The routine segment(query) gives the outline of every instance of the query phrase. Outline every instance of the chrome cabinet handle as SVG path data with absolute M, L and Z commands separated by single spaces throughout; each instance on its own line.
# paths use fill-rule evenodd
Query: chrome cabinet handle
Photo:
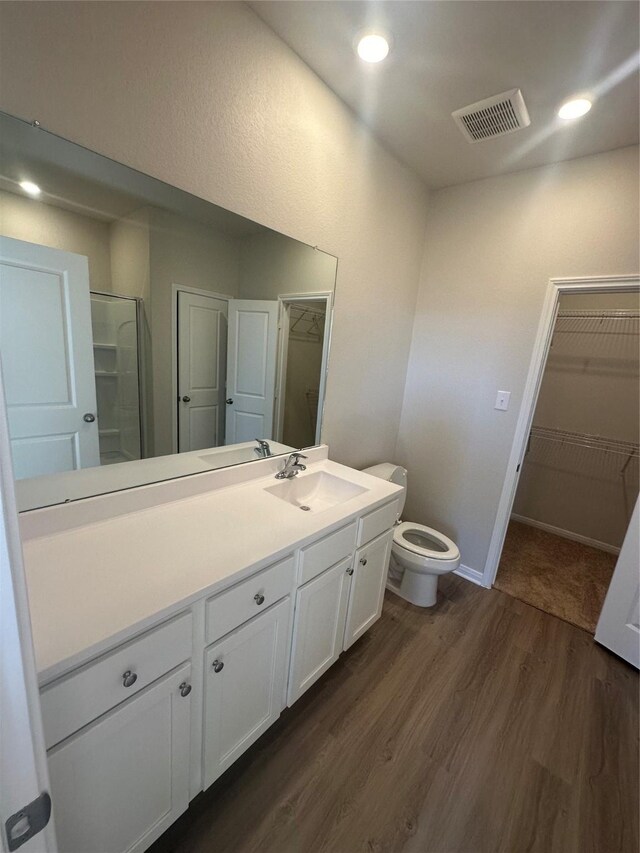
M 191 400 L 190 396 L 185 395 L 185 396 L 182 397 L 182 401 L 186 403 L 190 402 Z
M 226 402 L 227 405 L 232 405 L 234 401 L 232 398 L 227 398 L 225 402 Z
M 359 561 L 361 565 L 366 566 L 367 564 L 367 558 L 364 558 L 364 557 L 359 560 L 361 561 Z
M 191 685 L 185 681 L 179 685 L 180 695 L 183 697 L 187 697 L 190 693 L 192 689 Z
M 265 599 L 264 595 L 257 593 L 254 597 L 254 599 L 258 605 L 262 605 L 264 603 Z
M 212 667 L 216 673 L 217 673 L 221 672 L 224 667 L 224 663 L 222 662 L 217 659 L 212 662 Z
M 124 672 L 122 677 L 123 681 L 123 686 L 126 688 L 130 687 L 136 682 L 138 677 L 136 673 L 132 672 L 130 669 Z
M 350 567 L 350 568 L 347 569 L 346 572 L 348 575 L 353 575 L 354 571 L 354 569 Z
M 96 418 L 94 414 L 89 412 L 83 415 L 83 421 L 87 423 L 91 423 L 95 422 Z

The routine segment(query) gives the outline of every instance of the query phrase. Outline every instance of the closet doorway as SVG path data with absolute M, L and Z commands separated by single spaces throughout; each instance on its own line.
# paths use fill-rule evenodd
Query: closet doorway
M 494 586 L 499 589 L 594 634 L 596 626 L 638 496 L 640 479 L 639 388 L 640 297 L 637 289 L 620 291 L 610 287 L 583 292 L 561 291 L 549 347 L 523 455 L 515 494 Z

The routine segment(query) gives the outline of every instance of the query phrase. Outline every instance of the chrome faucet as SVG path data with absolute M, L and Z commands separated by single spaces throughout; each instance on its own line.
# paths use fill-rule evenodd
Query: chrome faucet
M 307 457 L 298 452 L 292 452 L 286 461 L 284 468 L 274 476 L 278 479 L 291 479 L 296 476 L 301 471 L 306 470 L 306 466 L 298 461 L 301 459 L 306 459 Z
M 265 440 L 257 439 L 253 439 L 258 443 L 258 447 L 254 448 L 254 451 L 259 457 L 264 458 L 269 457 L 272 455 L 269 443 Z

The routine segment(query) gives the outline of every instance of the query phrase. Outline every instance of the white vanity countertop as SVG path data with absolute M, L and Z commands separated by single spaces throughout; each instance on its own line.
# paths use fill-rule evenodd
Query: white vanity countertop
M 275 483 L 273 475 L 184 498 L 23 542 L 23 546 L 37 667 L 41 684 L 47 682 L 201 598 L 218 591 L 289 554 L 319 534 L 336 529 L 362 513 L 388 501 L 401 491 L 399 487 L 325 459 L 310 465 L 306 475 L 322 470 L 367 488 L 364 493 L 319 513 L 303 512 L 264 490 Z

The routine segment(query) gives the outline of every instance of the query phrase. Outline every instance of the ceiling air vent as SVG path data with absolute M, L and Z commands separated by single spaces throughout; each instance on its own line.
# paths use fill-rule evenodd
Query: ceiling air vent
M 467 140 L 472 143 L 491 138 L 511 133 L 526 127 L 530 124 L 530 118 L 521 91 L 516 88 L 500 94 L 483 100 L 453 112 L 452 115 Z

